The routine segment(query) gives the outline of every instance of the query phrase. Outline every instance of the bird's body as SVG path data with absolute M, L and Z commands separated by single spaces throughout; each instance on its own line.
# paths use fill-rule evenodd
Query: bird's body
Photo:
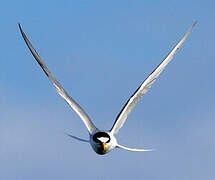
M 107 153 L 114 149 L 117 145 L 117 141 L 113 134 L 109 132 L 103 131 L 96 131 L 90 135 L 90 143 L 94 151 L 99 154 L 102 155 Z
M 118 115 L 112 127 L 109 131 L 103 131 L 98 129 L 93 123 L 89 117 L 86 113 L 76 101 L 68 95 L 68 94 L 61 85 L 55 78 L 50 71 L 43 60 L 38 54 L 30 42 L 19 24 L 19 28 L 26 44 L 34 57 L 49 79 L 51 81 L 59 95 L 65 100 L 80 117 L 84 123 L 88 130 L 89 134 L 89 140 L 85 140 L 75 136 L 68 134 L 67 135 L 75 139 L 85 142 L 90 143 L 92 147 L 95 152 L 101 155 L 105 154 L 111 151 L 116 148 L 119 148 L 131 151 L 152 151 L 149 149 L 134 149 L 123 146 L 118 143 L 115 135 L 123 125 L 126 120 L 128 115 L 137 103 L 141 98 L 150 88 L 157 78 L 167 65 L 172 59 L 176 52 L 180 47 L 188 36 L 196 23 L 194 23 L 191 28 L 187 31 L 183 37 L 178 43 L 170 52 L 166 57 L 154 70 L 143 82 L 130 98 L 128 100 Z

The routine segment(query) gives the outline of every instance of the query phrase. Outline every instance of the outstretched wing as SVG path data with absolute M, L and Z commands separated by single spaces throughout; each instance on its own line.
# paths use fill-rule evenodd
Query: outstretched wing
M 143 82 L 135 92 L 130 98 L 124 106 L 120 113 L 118 115 L 115 121 L 111 130 L 112 133 L 117 133 L 124 123 L 127 118 L 128 114 L 129 114 L 136 104 L 141 98 L 150 88 L 160 74 L 164 69 L 166 66 L 172 59 L 177 51 L 183 43 L 188 36 L 192 30 L 196 23 L 196 21 L 188 30 L 183 37 L 179 42 L 170 52 L 166 57 L 156 68 Z
M 67 102 L 80 117 L 83 121 L 89 132 L 92 133 L 96 128 L 94 124 L 92 122 L 89 117 L 85 112 L 80 106 L 79 104 L 75 102 L 75 100 L 71 98 L 61 85 L 55 78 L 50 71 L 44 62 L 38 54 L 32 45 L 23 31 L 20 24 L 18 24 L 20 31 L 24 40 L 32 54 L 42 69 L 54 86 L 59 95 Z

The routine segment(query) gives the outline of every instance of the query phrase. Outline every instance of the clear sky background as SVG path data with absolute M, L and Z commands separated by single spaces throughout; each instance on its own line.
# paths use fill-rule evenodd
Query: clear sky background
M 0 180 L 46 180 L 97 179 L 107 180 L 111 179 L 184 180 L 214 179 L 215 145 L 215 85 L 214 76 L 215 58 L 214 43 L 215 21 L 214 2 L 210 0 L 205 1 L 201 0 L 133 1 L 123 0 L 113 1 L 65 0 L 57 1 L 1 0 L 0 5 L 1 28 L 0 78 Z M 119 143 L 130 147 L 143 148 L 156 148 L 155 152 L 138 153 L 116 150 L 104 156 L 100 156 L 93 152 L 90 145 L 71 139 L 64 135 L 64 131 L 83 138 L 88 138 L 88 133 L 81 120 L 57 94 L 45 75 L 36 63 L 21 37 L 17 24 L 19 22 L 37 50 L 57 78 L 69 93 L 86 111 L 98 127 L 102 129 L 110 129 L 118 113 L 126 101 L 146 77 L 160 62 L 178 41 L 196 19 L 198 23 L 173 60 L 167 67 L 150 90 L 137 105 L 128 118 L 124 126 L 117 135 Z

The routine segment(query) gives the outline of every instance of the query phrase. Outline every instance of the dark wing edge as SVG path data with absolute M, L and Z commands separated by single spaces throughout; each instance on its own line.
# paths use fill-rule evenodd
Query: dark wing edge
M 141 98 L 150 88 L 160 74 L 164 69 L 169 62 L 173 59 L 173 57 L 177 51 L 183 43 L 190 33 L 196 24 L 198 22 L 195 22 L 188 30 L 182 38 L 178 43 L 169 53 L 164 59 L 154 70 L 143 82 L 134 93 L 128 100 L 118 115 L 110 131 L 114 134 L 118 132 L 125 122 L 129 114 L 136 104 Z
M 89 117 L 86 113 L 80 106 L 79 104 L 75 102 L 75 100 L 71 98 L 58 81 L 57 81 L 48 68 L 45 63 L 34 48 L 23 31 L 21 26 L 19 22 L 18 25 L 18 26 L 22 36 L 24 40 L 30 51 L 42 69 L 54 86 L 59 95 L 65 100 L 80 117 L 84 123 L 90 133 L 91 133 L 97 129 L 96 127 L 90 119 Z

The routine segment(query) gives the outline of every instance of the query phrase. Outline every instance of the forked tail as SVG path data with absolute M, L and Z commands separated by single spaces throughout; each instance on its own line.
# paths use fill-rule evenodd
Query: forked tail
M 141 152 L 154 151 L 154 149 L 138 149 L 130 148 L 117 144 L 117 146 L 115 147 L 123 149 L 130 151 Z
M 91 141 L 83 139 L 80 138 L 67 133 L 65 133 L 66 135 L 74 139 L 84 142 L 88 142 L 89 143 Z

